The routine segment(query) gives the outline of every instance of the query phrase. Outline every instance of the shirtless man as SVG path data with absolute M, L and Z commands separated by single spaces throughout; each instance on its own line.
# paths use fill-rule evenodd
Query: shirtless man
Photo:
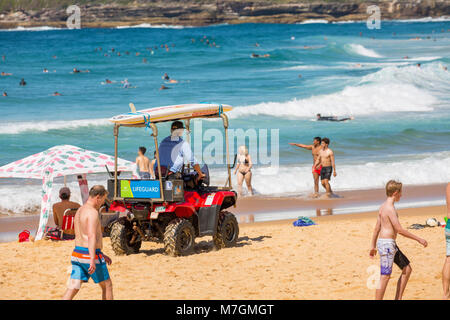
M 447 220 L 445 229 L 446 247 L 446 257 L 445 262 L 443 267 L 442 276 L 443 289 L 444 293 L 443 298 L 445 300 L 450 300 L 450 221 L 449 223 L 450 215 L 450 183 L 448 183 L 446 189 L 447 214 Z
M 329 147 L 330 140 L 327 138 L 323 138 L 321 142 L 321 149 L 319 152 L 318 156 L 315 161 L 313 168 L 319 169 L 321 167 L 320 177 L 322 186 L 326 189 L 326 193 L 329 198 L 332 193 L 331 187 L 329 181 L 331 177 L 332 172 L 334 177 L 338 174 L 336 173 L 334 153 Z
M 55 203 L 52 208 L 53 210 L 53 214 L 54 222 L 58 229 L 62 230 L 62 225 L 64 213 L 67 209 L 77 209 L 81 206 L 78 203 L 70 201 L 70 197 L 71 193 L 70 189 L 67 187 L 62 187 L 59 192 L 59 196 L 62 202 Z M 70 229 L 64 231 L 63 235 L 63 239 L 74 239 L 74 231 Z
M 64 301 L 73 299 L 80 289 L 82 282 L 87 282 L 91 277 L 94 282 L 99 284 L 102 290 L 102 296 L 103 300 L 113 300 L 113 295 L 112 282 L 107 267 L 113 262 L 110 258 L 101 252 L 102 246 L 102 236 L 101 225 L 99 217 L 99 210 L 104 203 L 108 193 L 102 185 L 94 185 L 89 192 L 89 197 L 86 203 L 78 209 L 74 219 L 75 231 L 75 248 L 71 257 L 72 270 L 67 290 L 63 296 Z
M 369 254 L 372 259 L 377 253 L 376 246 L 380 255 L 380 263 L 381 269 L 380 286 L 376 291 L 375 300 L 382 300 L 392 272 L 393 262 L 403 271 L 398 281 L 395 299 L 401 301 L 407 283 L 412 271 L 408 258 L 402 253 L 396 244 L 397 233 L 403 236 L 417 241 L 425 247 L 428 245 L 427 241 L 409 232 L 402 227 L 399 221 L 397 212 L 394 206 L 395 202 L 399 201 L 402 195 L 402 183 L 392 180 L 386 184 L 386 190 L 387 200 L 381 205 L 378 216 L 371 243 L 371 248 Z
M 313 140 L 313 144 L 311 145 L 307 145 L 296 143 L 288 143 L 291 145 L 295 146 L 309 150 L 311 150 L 313 158 L 313 164 L 312 171 L 314 182 L 314 192 L 313 197 L 317 197 L 318 196 L 319 188 L 319 177 L 321 172 L 322 166 L 319 166 L 316 170 L 314 164 L 318 158 L 319 152 L 322 149 L 321 144 L 321 138 L 316 136 Z
M 139 174 L 141 179 L 150 179 L 154 176 L 153 169 L 150 165 L 150 160 L 144 155 L 146 151 L 146 147 L 139 147 L 138 153 L 138 157 L 136 159 L 136 165 L 138 166 L 139 170 Z

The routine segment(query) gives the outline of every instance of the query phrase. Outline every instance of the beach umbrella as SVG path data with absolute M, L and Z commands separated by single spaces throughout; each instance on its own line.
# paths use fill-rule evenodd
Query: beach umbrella
M 0 178 L 15 178 L 42 179 L 42 197 L 39 227 L 36 236 L 36 240 L 40 240 L 48 220 L 50 208 L 50 202 L 53 183 L 53 178 L 63 176 L 105 172 L 105 165 L 114 169 L 114 157 L 112 156 L 70 145 L 59 145 L 44 151 L 13 162 L 0 167 Z M 118 158 L 117 171 L 128 171 L 135 172 L 135 163 Z

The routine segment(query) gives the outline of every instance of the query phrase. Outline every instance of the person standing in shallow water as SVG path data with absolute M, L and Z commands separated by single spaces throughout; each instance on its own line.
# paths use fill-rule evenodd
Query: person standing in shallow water
M 314 164 L 314 169 L 318 170 L 321 166 L 321 171 L 320 176 L 322 185 L 326 191 L 326 194 L 329 198 L 332 194 L 332 190 L 329 182 L 332 174 L 335 178 L 337 174 L 336 171 L 334 153 L 329 147 L 330 140 L 327 138 L 323 138 L 321 142 L 322 147 Z
M 252 162 L 251 157 L 248 152 L 248 149 L 244 146 L 240 146 L 238 150 L 239 154 L 238 155 L 238 162 L 235 169 L 234 174 L 238 173 L 237 174 L 238 193 L 240 197 L 242 194 L 242 186 L 245 179 L 249 195 L 253 195 L 253 190 L 251 182 L 252 174 L 251 169 L 253 165 Z
M 314 192 L 313 197 L 317 197 L 319 192 L 319 179 L 321 172 L 322 166 L 320 166 L 316 169 L 314 166 L 316 160 L 317 160 L 319 153 L 322 148 L 321 143 L 321 137 L 315 137 L 313 140 L 313 144 L 311 145 L 306 145 L 298 143 L 288 143 L 291 145 L 306 149 L 311 151 L 313 158 L 313 162 L 312 173 L 314 181 Z

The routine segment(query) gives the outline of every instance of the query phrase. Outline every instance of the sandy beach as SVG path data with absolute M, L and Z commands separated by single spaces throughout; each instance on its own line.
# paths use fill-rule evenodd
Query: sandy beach
M 367 213 L 314 217 L 315 226 L 303 227 L 294 227 L 291 220 L 241 224 L 239 241 L 236 247 L 213 251 L 211 237 L 197 239 L 195 254 L 185 257 L 172 258 L 163 254 L 162 245 L 154 242 L 144 242 L 140 253 L 128 256 L 115 256 L 110 246 L 109 238 L 104 238 L 104 252 L 114 260 L 109 268 L 114 287 L 115 299 L 365 299 L 374 299 L 374 290 L 367 288 L 367 281 L 370 275 L 367 270 L 370 266 L 379 266 L 379 259 L 370 259 L 368 255 L 371 234 L 376 220 L 376 211 Z M 34 243 L 0 243 L 0 299 L 60 299 L 64 291 L 70 268 L 70 257 L 73 241 L 60 242 L 38 241 Z M 399 236 L 398 245 L 411 261 L 413 272 L 404 296 L 405 299 L 440 299 L 442 295 L 441 272 L 445 254 L 444 230 L 440 227 L 412 231 L 428 241 L 429 247 L 423 248 L 416 242 Z M 446 213 L 445 206 L 399 209 L 400 220 L 404 227 L 417 223 L 425 223 L 426 218 L 435 217 L 441 222 Z M 76 299 L 99 299 L 101 295 L 100 288 L 91 281 L 77 295 Z M 386 294 L 387 300 L 394 297 L 395 283 L 401 271 L 395 267 Z

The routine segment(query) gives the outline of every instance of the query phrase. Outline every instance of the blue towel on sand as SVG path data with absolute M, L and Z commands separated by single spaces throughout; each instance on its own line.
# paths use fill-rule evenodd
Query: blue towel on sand
M 293 225 L 296 226 L 306 226 L 315 225 L 314 221 L 307 217 L 298 217 L 298 220 L 293 222 Z

